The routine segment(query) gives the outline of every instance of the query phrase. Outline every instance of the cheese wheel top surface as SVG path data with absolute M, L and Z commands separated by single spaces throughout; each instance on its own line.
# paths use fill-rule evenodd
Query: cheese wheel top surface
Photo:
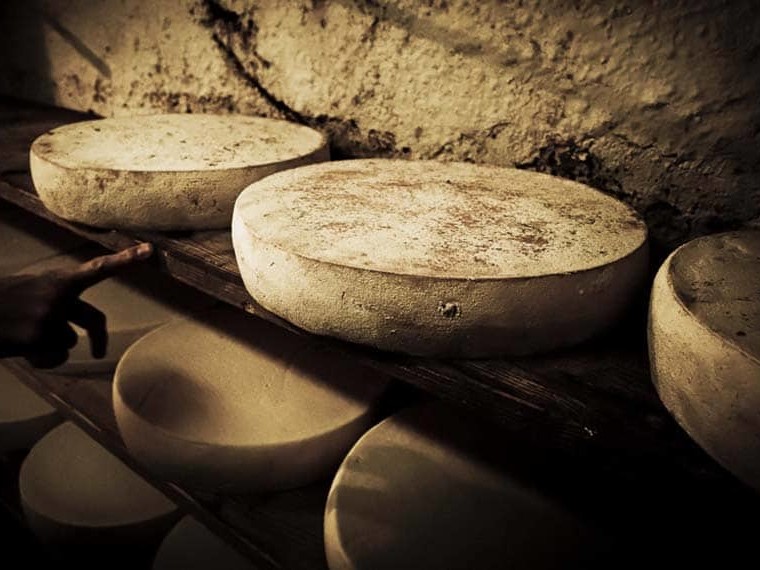
M 67 168 L 80 168 L 151 172 L 162 171 L 199 171 L 232 169 L 266 165 L 293 159 L 312 153 L 325 145 L 325 138 L 316 130 L 288 121 L 240 115 L 164 114 L 103 119 L 75 123 L 54 129 L 36 139 L 32 146 L 32 152 L 43 159 Z
M 760 359 L 760 230 L 719 234 L 696 239 L 679 248 L 672 257 L 669 274 L 675 294 L 684 307 L 706 327 L 728 340 L 756 359 Z
M 41 416 L 52 414 L 56 412 L 55 408 L 28 387 L 4 366 L 0 365 L 0 425 L 10 423 L 22 421 Z
M 33 447 L 22 466 L 20 477 L 20 489 L 22 498 L 28 507 L 53 520 L 74 526 L 99 527 L 118 526 L 137 523 L 168 515 L 177 508 L 174 504 L 74 424 L 67 422 L 51 431 Z
M 218 310 L 194 319 L 179 320 L 164 326 L 144 337 L 128 350 L 116 370 L 116 385 L 122 402 L 149 423 L 182 440 L 215 445 L 253 447 L 285 444 L 319 436 L 349 424 L 367 412 L 369 407 L 385 388 L 387 381 L 333 352 L 312 345 L 308 340 L 236 311 Z
M 483 450 L 492 441 L 487 430 L 447 411 L 447 406 L 430 404 L 417 408 L 410 408 L 390 417 L 367 432 L 350 451 L 334 479 L 326 505 L 325 536 L 331 568 L 567 568 L 589 553 L 598 538 L 591 528 L 505 469 L 503 460 L 493 461 L 496 455 L 506 455 L 508 451 Z
M 317 261 L 373 271 L 420 276 L 469 279 L 514 278 L 582 271 L 617 261 L 638 249 L 646 241 L 646 227 L 630 207 L 587 186 L 547 175 L 507 168 L 458 163 L 370 159 L 323 163 L 277 173 L 249 186 L 237 199 L 235 215 L 251 236 L 284 250 Z

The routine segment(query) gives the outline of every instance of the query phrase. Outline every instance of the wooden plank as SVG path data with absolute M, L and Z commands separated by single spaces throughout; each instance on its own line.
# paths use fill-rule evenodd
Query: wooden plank
M 8 359 L 3 363 L 26 384 L 61 411 L 63 416 L 74 422 L 187 512 L 193 514 L 221 537 L 262 568 L 304 570 L 326 568 L 323 549 L 322 518 L 328 487 L 326 481 L 296 490 L 251 497 L 236 497 L 189 491 L 158 477 L 129 454 L 120 436 L 113 412 L 111 395 L 112 383 L 110 375 L 82 377 L 53 374 L 33 369 L 20 359 Z

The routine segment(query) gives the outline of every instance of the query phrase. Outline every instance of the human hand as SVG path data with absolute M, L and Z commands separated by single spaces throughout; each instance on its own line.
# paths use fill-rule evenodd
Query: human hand
M 68 352 L 77 342 L 77 335 L 70 323 L 76 324 L 87 331 L 93 357 L 102 359 L 106 354 L 107 342 L 106 316 L 98 309 L 79 298 L 86 289 L 130 266 L 149 257 L 154 252 L 151 244 L 143 243 L 113 254 L 97 257 L 73 267 L 49 270 L 38 274 L 26 274 L 22 273 L 0 278 L 0 357 L 23 356 L 33 365 L 40 368 L 51 368 L 62 364 L 68 359 Z

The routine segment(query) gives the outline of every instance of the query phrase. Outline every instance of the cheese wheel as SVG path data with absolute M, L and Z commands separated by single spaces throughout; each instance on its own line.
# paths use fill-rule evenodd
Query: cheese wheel
M 698 238 L 682 246 L 670 255 L 658 271 L 652 289 L 649 318 L 649 350 L 653 381 L 662 401 L 685 431 L 714 458 L 748 485 L 760 490 L 760 231 L 724 233 Z
M 357 442 L 340 467 L 330 489 L 325 509 L 324 530 L 326 555 L 331 570 L 410 568 L 462 569 L 466 568 L 559 569 L 589 567 L 583 564 L 609 550 L 607 540 L 575 516 L 531 487 L 518 476 L 512 476 L 502 463 L 483 449 L 494 439 L 483 426 L 476 425 L 442 405 L 435 403 L 402 411 L 374 427 Z M 497 454 L 508 458 L 509 449 L 505 448 Z
M 22 464 L 19 479 L 20 498 L 24 513 L 31 529 L 40 539 L 54 545 L 78 545 L 141 544 L 163 536 L 176 519 L 177 509 L 173 503 L 75 425 L 68 422 L 55 428 L 34 446 Z
M 540 352 L 585 340 L 617 319 L 642 283 L 647 267 L 646 227 L 631 209 L 612 198 L 580 184 L 546 175 L 506 168 L 428 161 L 352 160 L 312 165 L 274 175 L 249 186 L 238 198 L 233 215 L 232 237 L 237 260 L 247 291 L 265 308 L 306 330 L 390 350 L 422 355 L 476 357 Z
M 192 517 L 186 516 L 171 530 L 162 543 L 156 555 L 152 568 L 156 570 L 206 570 L 210 569 L 225 570 L 254 570 L 253 564 L 233 548 Z
M 204 310 L 217 303 L 214 299 L 157 272 L 135 269 L 129 275 L 107 279 L 84 291 L 81 298 L 106 314 L 106 325 L 108 333 L 108 343 L 106 355 L 101 359 L 94 359 L 91 354 L 91 345 L 86 330 L 76 325 L 72 325 L 78 337 L 78 342 L 69 352 L 69 358 L 65 363 L 50 371 L 63 374 L 93 374 L 113 371 L 126 349 L 143 335 L 173 319 L 185 317 L 188 312 Z M 57 265 L 63 266 L 80 262 L 76 258 L 64 256 L 55 261 Z
M 0 202 L 0 276 L 13 274 L 27 266 L 40 261 L 66 252 L 86 243 L 70 232 L 58 228 L 35 217 L 16 207 L 4 202 Z
M 194 488 L 249 493 L 301 486 L 327 476 L 370 423 L 374 403 L 384 391 L 387 381 L 372 371 L 340 357 L 333 352 L 310 344 L 308 340 L 234 309 L 213 311 L 200 318 L 173 322 L 140 339 L 126 353 L 116 369 L 113 397 L 117 425 L 127 446 L 134 455 L 164 477 Z
M 0 365 L 0 453 L 32 447 L 38 440 L 61 421 L 56 409 L 22 382 L 5 366 Z
M 54 129 L 36 139 L 31 146 L 30 165 L 33 182 L 42 201 L 48 209 L 65 219 L 105 228 L 168 230 L 225 228 L 229 226 L 234 201 L 238 193 L 251 183 L 276 171 L 329 158 L 326 137 L 311 128 L 281 120 L 235 115 L 166 114 L 103 119 L 75 123 Z

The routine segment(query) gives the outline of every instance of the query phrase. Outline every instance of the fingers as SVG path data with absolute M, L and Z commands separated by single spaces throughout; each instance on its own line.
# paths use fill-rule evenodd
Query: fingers
M 93 357 L 99 359 L 104 357 L 106 353 L 108 338 L 106 323 L 106 317 L 104 313 L 88 303 L 80 299 L 76 299 L 72 303 L 67 312 L 66 316 L 68 320 L 86 330 L 90 341 L 91 353 Z
M 37 348 L 32 352 L 25 355 L 26 360 L 33 366 L 37 368 L 53 368 L 62 365 L 69 358 L 69 350 L 77 344 L 78 336 L 72 327 L 67 323 L 60 323 L 50 328 L 43 336 L 40 340 Z
M 109 277 L 113 276 L 116 272 L 140 261 L 147 259 L 154 252 L 151 243 L 143 243 L 113 254 L 97 257 L 78 266 L 62 273 L 62 277 L 69 282 L 70 292 L 78 296 L 84 290 Z

